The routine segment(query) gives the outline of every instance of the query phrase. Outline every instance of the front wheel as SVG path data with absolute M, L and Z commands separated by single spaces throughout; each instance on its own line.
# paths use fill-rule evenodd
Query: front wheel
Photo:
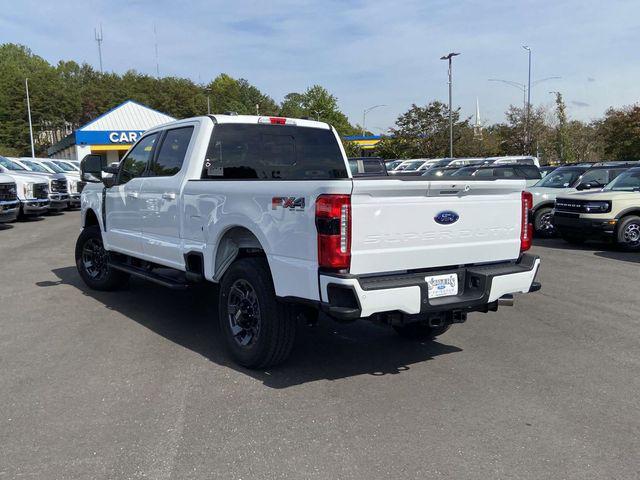
M 543 207 L 538 210 L 535 214 L 534 219 L 534 223 L 535 233 L 542 237 L 551 237 L 555 235 L 555 228 L 553 224 L 553 212 L 552 208 L 548 207 Z
M 86 285 L 95 290 L 109 291 L 114 290 L 126 284 L 129 276 L 125 273 L 111 268 L 108 263 L 108 253 L 104 248 L 99 226 L 90 226 L 83 229 L 76 243 L 75 254 L 76 265 L 79 273 Z
M 430 327 L 429 325 L 422 323 L 415 323 L 401 326 L 393 326 L 394 330 L 401 336 L 408 339 L 417 340 L 431 340 L 447 332 L 452 325 L 447 325 L 436 327 Z
M 266 368 L 284 362 L 291 352 L 295 339 L 296 327 L 294 311 L 292 307 L 277 301 L 268 263 L 262 258 L 243 258 L 233 263 L 223 277 L 220 285 L 219 306 L 219 316 L 220 328 L 226 345 L 233 359 L 239 364 L 248 368 Z
M 618 225 L 617 234 L 617 243 L 622 248 L 629 251 L 635 251 L 640 250 L 640 216 L 631 215 L 623 218 Z

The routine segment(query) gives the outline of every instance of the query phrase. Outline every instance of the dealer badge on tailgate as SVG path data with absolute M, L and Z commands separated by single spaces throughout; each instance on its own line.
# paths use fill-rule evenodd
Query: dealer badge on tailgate
M 433 276 L 429 276 L 425 277 L 425 282 L 427 283 L 428 291 L 428 298 L 436 298 L 457 295 L 458 293 L 458 277 L 456 273 L 441 275 Z

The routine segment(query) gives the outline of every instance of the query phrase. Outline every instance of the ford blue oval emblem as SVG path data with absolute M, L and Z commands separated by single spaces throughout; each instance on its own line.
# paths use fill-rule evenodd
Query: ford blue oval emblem
M 445 225 L 454 223 L 459 220 L 459 215 L 452 211 L 443 211 L 435 215 L 434 220 L 439 224 Z

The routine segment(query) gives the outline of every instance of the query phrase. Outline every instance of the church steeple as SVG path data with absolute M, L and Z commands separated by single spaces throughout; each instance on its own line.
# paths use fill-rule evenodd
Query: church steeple
M 479 100 L 477 97 L 476 102 L 476 107 L 475 122 L 473 127 L 474 133 L 474 138 L 478 139 L 482 139 L 482 126 L 480 118 Z

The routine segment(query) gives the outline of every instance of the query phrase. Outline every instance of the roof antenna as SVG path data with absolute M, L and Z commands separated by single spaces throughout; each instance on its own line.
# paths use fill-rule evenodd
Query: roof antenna
M 103 38 L 102 25 L 100 22 L 99 29 L 94 28 L 94 33 L 95 41 L 96 41 L 98 45 L 99 59 L 100 72 L 103 73 L 103 69 L 102 50 L 101 45 L 102 47 Z

